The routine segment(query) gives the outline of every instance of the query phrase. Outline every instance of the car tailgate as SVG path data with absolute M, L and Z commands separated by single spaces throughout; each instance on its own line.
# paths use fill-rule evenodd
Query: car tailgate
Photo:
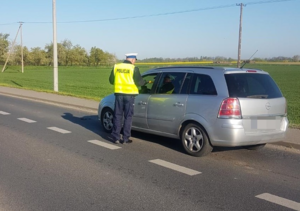
M 286 100 L 283 96 L 279 98 L 265 99 L 240 98 L 239 97 L 244 128 L 246 133 L 270 133 L 282 131 L 286 129 L 285 125 L 286 107 Z

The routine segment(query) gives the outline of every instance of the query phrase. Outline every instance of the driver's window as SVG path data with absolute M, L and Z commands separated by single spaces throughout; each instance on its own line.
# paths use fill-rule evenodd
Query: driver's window
M 163 73 L 160 80 L 158 84 L 158 87 L 156 93 L 161 94 L 180 94 L 180 90 L 185 77 L 186 73 L 180 72 L 165 72 L 167 73 Z
M 144 86 L 138 87 L 139 89 L 139 94 L 143 94 L 150 93 L 152 88 L 157 75 L 157 73 L 153 74 L 151 74 L 143 76 L 143 79 L 148 82 L 150 81 L 150 83 L 146 83 Z

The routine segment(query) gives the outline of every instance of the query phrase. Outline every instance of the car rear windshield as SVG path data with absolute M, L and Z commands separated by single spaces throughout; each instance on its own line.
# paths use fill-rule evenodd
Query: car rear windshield
M 280 90 L 272 78 L 268 74 L 248 73 L 237 73 L 233 74 L 225 74 L 225 77 L 230 97 L 256 98 L 277 98 L 282 97 L 282 94 Z

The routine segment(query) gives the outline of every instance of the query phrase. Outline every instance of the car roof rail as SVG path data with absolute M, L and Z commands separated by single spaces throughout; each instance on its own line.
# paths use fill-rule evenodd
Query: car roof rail
M 197 68 L 208 69 L 217 69 L 217 68 L 209 66 L 170 66 L 166 67 L 159 67 L 154 69 L 164 69 L 179 68 L 196 68 L 199 69 Z

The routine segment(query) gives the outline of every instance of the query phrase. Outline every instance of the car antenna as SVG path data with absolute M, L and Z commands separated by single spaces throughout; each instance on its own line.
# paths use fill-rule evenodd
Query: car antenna
M 245 60 L 240 68 L 240 69 L 244 67 L 246 65 L 244 64 L 250 63 L 251 58 L 256 54 L 258 50 L 256 50 L 256 52 L 247 60 Z

